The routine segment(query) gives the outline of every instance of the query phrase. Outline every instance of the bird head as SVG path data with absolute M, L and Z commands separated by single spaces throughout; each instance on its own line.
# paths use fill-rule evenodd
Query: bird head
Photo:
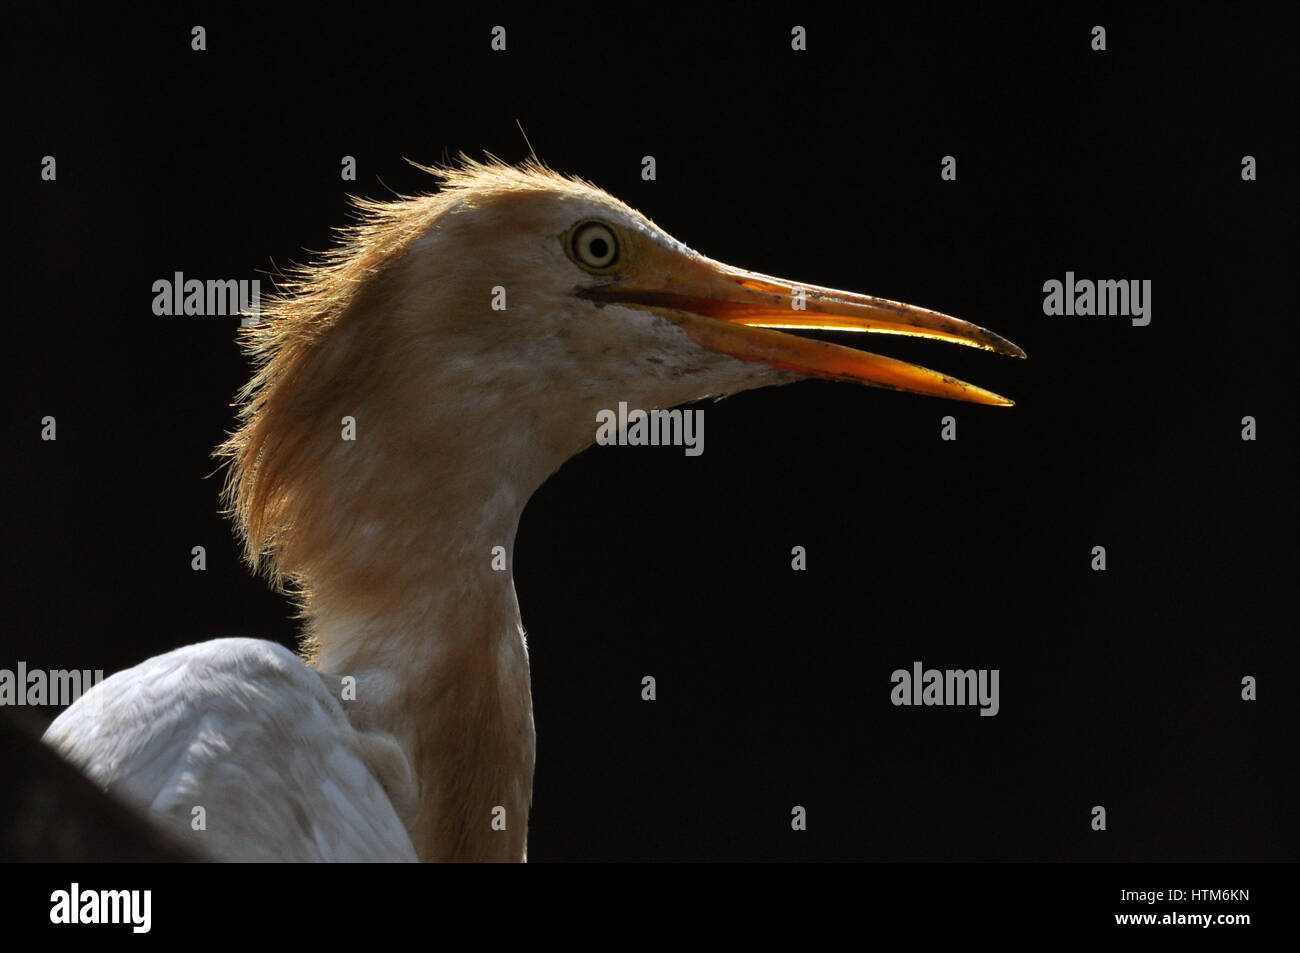
M 458 318 L 474 338 L 491 341 L 497 363 L 516 356 L 556 399 L 565 394 L 583 404 L 639 400 L 647 409 L 803 378 L 830 379 L 984 404 L 1008 406 L 1013 402 L 982 388 L 896 359 L 783 332 L 790 330 L 867 332 L 929 338 L 1022 357 L 1023 351 L 999 335 L 959 319 L 895 301 L 786 280 L 725 265 L 693 251 L 632 208 L 586 182 L 565 178 L 535 166 L 524 168 L 469 163 L 452 172 L 436 170 L 460 198 L 440 221 L 414 243 L 411 254 L 418 272 L 421 254 L 431 259 L 421 279 L 457 288 Z M 448 316 L 431 295 L 426 319 L 446 332 Z M 453 279 L 444 272 L 449 261 L 458 269 Z
M 416 500 L 467 500 L 486 493 L 480 509 L 517 516 L 528 496 L 561 463 L 596 440 L 597 414 L 621 403 L 646 411 L 806 378 L 831 379 L 991 405 L 1010 405 L 1003 397 L 946 375 L 884 356 L 787 333 L 791 330 L 832 330 L 919 336 L 1023 357 L 1021 349 L 991 331 L 923 308 L 749 272 L 713 261 L 682 244 L 637 211 L 589 183 L 559 175 L 533 162 L 523 166 L 465 161 L 452 168 L 427 170 L 443 181 L 437 193 L 389 202 L 358 201 L 360 216 L 336 249 L 286 282 L 249 334 L 258 371 L 243 393 L 242 426 L 221 449 L 233 459 L 227 490 L 254 561 L 264 551 L 308 589 L 316 551 L 331 548 L 335 561 L 364 561 L 365 534 L 390 541 Z M 358 436 L 351 444 L 339 440 L 339 421 L 354 418 Z M 465 535 L 478 532 L 466 522 L 440 530 Z M 447 519 L 468 520 L 468 503 Z

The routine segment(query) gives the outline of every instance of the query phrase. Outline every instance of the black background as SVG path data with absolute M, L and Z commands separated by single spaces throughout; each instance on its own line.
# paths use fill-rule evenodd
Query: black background
M 939 368 L 1017 399 L 1009 411 L 821 382 L 764 390 L 707 405 L 705 455 L 688 459 L 679 448 L 593 448 L 565 465 L 527 507 L 514 567 L 532 659 L 538 751 L 530 860 L 1276 860 L 1296 857 L 1292 599 L 1293 277 L 1294 48 L 1269 13 L 1185 6 L 1162 11 L 1050 6 L 1014 14 L 891 5 L 670 9 L 648 4 L 524 12 L 432 3 L 408 9 L 318 7 L 302 16 L 201 5 L 134 14 L 46 7 L 9 25 L 11 199 L 3 574 L 7 613 L 0 667 L 119 669 L 183 644 L 233 634 L 295 643 L 291 605 L 245 569 L 219 508 L 213 449 L 233 423 L 231 399 L 248 374 L 231 318 L 153 317 L 151 282 L 162 277 L 262 277 L 329 245 L 351 192 L 378 198 L 432 186 L 404 157 L 431 163 L 464 152 L 526 158 L 517 119 L 545 162 L 599 183 L 705 254 L 743 267 L 922 304 L 992 328 L 1025 348 L 1029 361 L 892 338 L 843 340 Z M 912 664 L 1001 669 L 1001 714 L 890 705 L 890 672 Z M 1140 329 L 1121 317 L 1044 317 L 1042 283 L 1065 275 L 1152 280 L 1152 324 Z M 808 52 L 790 51 L 792 24 L 808 27 Z M 939 181 L 941 156 L 957 157 L 958 181 Z M 40 181 L 40 156 L 57 157 L 58 181 Z M 358 181 L 339 181 L 342 155 L 357 157 Z M 1259 702 L 1240 700 L 1242 676 L 1259 679 Z M 208 571 L 190 571 L 191 546 L 207 546 Z M 508 52 L 491 52 L 489 30 L 507 26 Z M 794 544 L 808 547 L 808 571 L 790 571 Z M 58 418 L 58 442 L 39 440 L 45 414 Z M 938 439 L 945 414 L 958 418 L 958 441 Z M 658 181 L 640 180 L 642 155 L 657 157 Z M 1092 25 L 1107 26 L 1108 50 L 1090 50 Z M 790 831 L 794 804 L 808 808 L 808 831 Z M 1090 830 L 1092 805 L 1106 806 L 1109 830 Z M 207 52 L 190 51 L 194 23 L 207 27 Z M 1259 181 L 1240 180 L 1245 154 L 1258 158 Z M 1090 570 L 1092 546 L 1107 547 L 1108 571 Z M 1259 441 L 1240 440 L 1246 414 L 1259 419 Z M 659 681 L 654 704 L 639 698 L 645 674 Z

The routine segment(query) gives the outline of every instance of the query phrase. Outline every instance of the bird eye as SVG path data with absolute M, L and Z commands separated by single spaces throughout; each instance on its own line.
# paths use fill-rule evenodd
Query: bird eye
M 579 224 L 572 230 L 569 245 L 570 255 L 577 264 L 590 271 L 606 272 L 619 264 L 620 251 L 616 235 L 610 227 L 600 222 L 591 221 Z

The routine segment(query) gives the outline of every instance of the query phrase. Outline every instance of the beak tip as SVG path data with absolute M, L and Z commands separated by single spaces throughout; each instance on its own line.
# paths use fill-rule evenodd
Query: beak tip
M 1027 354 L 1024 349 L 1007 339 L 998 335 L 988 332 L 994 340 L 994 350 L 1004 355 L 1026 360 Z

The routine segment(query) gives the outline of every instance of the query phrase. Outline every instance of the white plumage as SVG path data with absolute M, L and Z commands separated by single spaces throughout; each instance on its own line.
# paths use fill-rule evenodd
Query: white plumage
M 278 643 L 231 637 L 188 646 L 156 657 L 104 680 L 53 721 L 44 738 L 107 790 L 146 810 L 193 849 L 221 859 L 245 861 L 417 861 L 415 848 L 389 797 L 411 799 L 414 787 L 405 758 L 390 736 L 356 731 L 339 704 L 339 679 L 319 674 Z

